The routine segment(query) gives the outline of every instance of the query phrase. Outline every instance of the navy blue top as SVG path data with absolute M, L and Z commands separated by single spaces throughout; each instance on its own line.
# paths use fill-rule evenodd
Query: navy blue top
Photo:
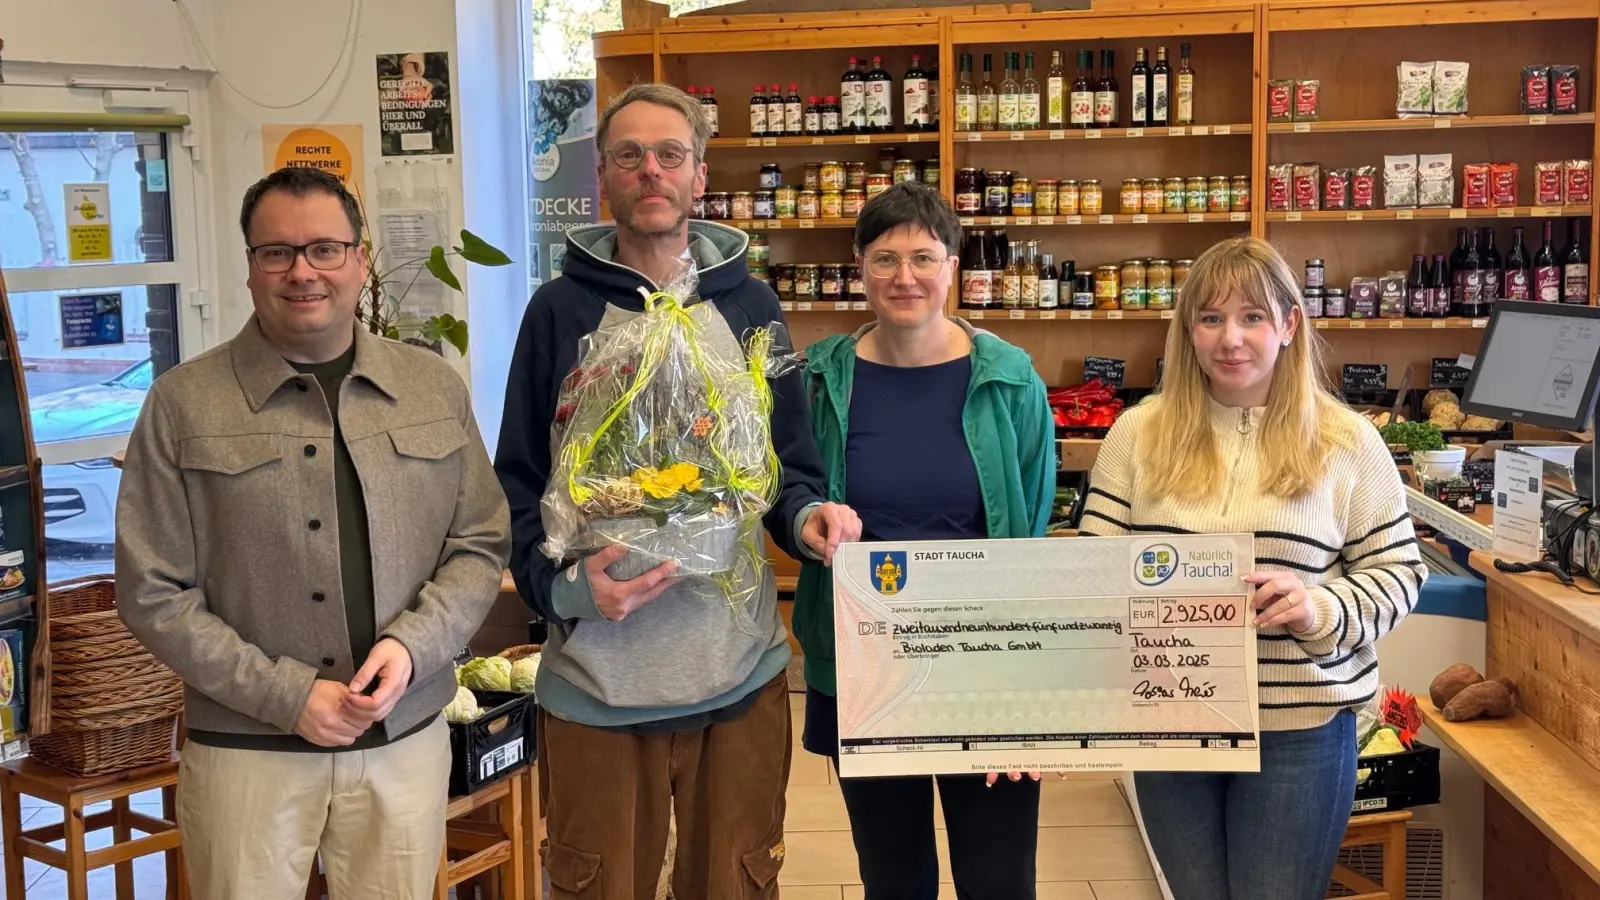
M 962 415 L 972 371 L 970 356 L 926 367 L 897 367 L 856 359 L 846 445 L 846 500 L 863 521 L 863 541 L 984 539 L 987 535 L 986 517 L 976 470 L 963 428 Z

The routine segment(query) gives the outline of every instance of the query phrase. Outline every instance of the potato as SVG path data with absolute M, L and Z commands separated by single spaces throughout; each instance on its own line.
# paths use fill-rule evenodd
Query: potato
M 1483 681 L 1461 690 L 1443 709 L 1444 718 L 1451 722 L 1463 722 L 1482 717 L 1497 718 L 1508 716 L 1512 710 L 1513 692 L 1507 679 L 1497 679 L 1492 681 Z
M 1485 680 L 1483 675 L 1468 664 L 1458 663 L 1448 667 L 1437 675 L 1430 685 L 1429 694 L 1435 708 L 1442 710 L 1460 691 L 1469 686 Z

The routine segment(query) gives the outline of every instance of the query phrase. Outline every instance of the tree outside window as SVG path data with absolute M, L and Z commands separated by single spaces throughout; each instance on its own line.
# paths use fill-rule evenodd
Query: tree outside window
M 596 32 L 620 30 L 622 26 L 619 0 L 531 0 L 532 58 L 532 78 L 536 80 L 582 78 L 595 78 L 592 38 Z M 729 0 L 670 0 L 669 13 L 674 16 L 726 4 Z

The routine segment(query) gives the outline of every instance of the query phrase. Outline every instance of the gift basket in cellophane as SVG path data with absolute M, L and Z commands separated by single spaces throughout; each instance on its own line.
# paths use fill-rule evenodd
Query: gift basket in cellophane
M 666 561 L 677 561 L 676 576 L 700 576 L 720 585 L 730 602 L 738 602 L 756 583 L 740 573 L 766 565 L 759 521 L 777 497 L 781 469 L 770 439 L 771 392 L 768 380 L 795 363 L 787 352 L 774 353 L 788 342 L 781 323 L 757 329 L 738 340 L 710 304 L 693 302 L 698 278 L 687 255 L 677 276 L 662 290 L 646 296 L 646 312 L 584 338 L 578 364 L 562 384 L 552 437 L 555 467 L 542 503 L 547 536 L 543 552 L 557 561 L 611 545 L 624 545 L 629 551 L 606 571 L 615 580 L 633 579 Z

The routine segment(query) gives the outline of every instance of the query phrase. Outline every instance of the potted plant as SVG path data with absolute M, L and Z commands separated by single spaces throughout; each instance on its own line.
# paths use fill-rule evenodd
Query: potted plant
M 1445 479 L 1459 475 L 1466 456 L 1466 448 L 1459 446 L 1446 446 L 1440 426 L 1423 422 L 1392 422 L 1379 430 L 1390 449 L 1401 449 L 1409 451 L 1414 469 L 1419 476 L 1426 479 Z

